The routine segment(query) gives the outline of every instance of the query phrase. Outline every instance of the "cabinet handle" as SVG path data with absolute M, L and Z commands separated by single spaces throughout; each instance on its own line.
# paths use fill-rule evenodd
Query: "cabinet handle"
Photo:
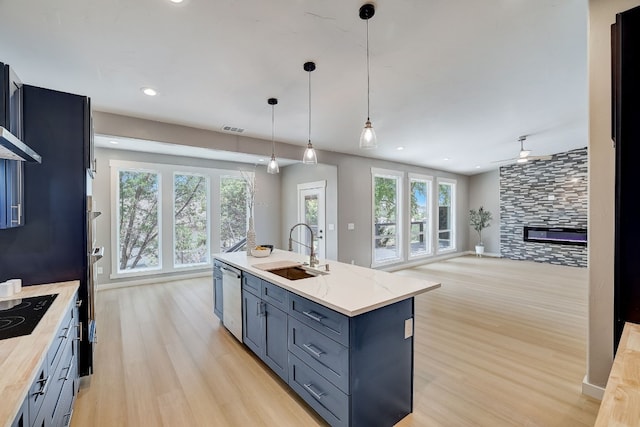
M 32 394 L 35 396 L 36 395 L 45 395 L 47 391 L 49 383 L 50 376 L 47 376 L 47 378 L 36 381 L 41 384 L 41 386 L 40 390 Z
M 67 427 L 70 425 L 70 421 L 72 417 L 73 413 L 73 409 L 72 407 L 71 412 L 65 414 L 64 417 L 68 417 L 65 422 L 64 421 L 63 427 Z
M 11 222 L 14 223 L 20 223 L 21 213 L 21 205 L 20 203 L 16 205 L 11 205 L 12 210 L 13 209 L 17 209 L 17 218 L 16 220 L 12 219 Z
M 313 388 L 314 385 L 311 383 L 307 383 L 309 384 L 303 384 L 304 388 L 312 394 L 316 399 L 320 400 L 326 393 L 322 392 L 316 392 Z
M 82 342 L 83 338 L 83 324 L 82 322 L 78 322 L 77 328 L 78 326 L 79 334 L 77 340 L 81 342 Z
M 74 361 L 74 359 L 72 358 L 69 364 L 66 368 L 62 368 L 65 369 L 67 371 L 65 376 L 58 379 L 60 380 L 64 380 L 65 382 L 69 380 L 69 375 L 71 371 L 72 366 Z
M 261 314 L 261 301 L 257 301 L 256 306 L 256 316 L 260 316 Z
M 62 330 L 64 330 L 67 332 L 63 335 L 61 335 L 57 338 L 65 339 L 64 340 L 68 339 L 70 332 L 71 328 L 67 327 Z
M 322 351 L 316 347 L 312 344 L 303 344 L 303 346 L 306 350 L 317 358 L 320 358 L 321 355 L 325 353 L 326 352 Z
M 322 319 L 325 317 L 321 315 L 312 311 L 303 311 L 303 314 L 308 317 L 318 322 L 322 322 Z

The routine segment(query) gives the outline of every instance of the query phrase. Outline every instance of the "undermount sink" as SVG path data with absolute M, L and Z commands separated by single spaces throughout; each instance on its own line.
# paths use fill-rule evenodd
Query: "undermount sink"
M 314 277 L 326 274 L 326 273 L 318 271 L 311 271 L 308 269 L 301 266 L 290 266 L 292 267 L 278 268 L 266 270 L 272 273 L 287 279 L 290 280 L 297 280 Z

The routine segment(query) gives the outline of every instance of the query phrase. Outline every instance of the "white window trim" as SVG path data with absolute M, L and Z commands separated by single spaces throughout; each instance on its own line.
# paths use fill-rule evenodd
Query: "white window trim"
M 433 189 L 434 177 L 430 175 L 412 173 L 408 173 L 407 182 L 407 209 L 407 223 L 408 225 L 406 235 L 406 251 L 408 260 L 416 260 L 430 257 L 434 255 L 433 236 L 433 207 L 434 203 L 433 194 Z M 429 240 L 429 247 L 426 253 L 412 254 L 410 244 L 411 246 L 411 212 L 410 208 L 411 198 L 411 181 L 414 180 L 427 182 L 427 214 L 428 218 L 427 225 L 428 229 L 426 235 Z
M 377 168 L 371 168 L 371 261 L 371 267 L 374 268 L 398 263 L 405 261 L 404 238 L 404 231 L 405 213 L 404 200 L 405 172 L 393 170 Z M 376 261 L 375 244 L 376 237 L 375 232 L 375 177 L 380 177 L 397 179 L 398 186 L 397 191 L 396 233 L 397 239 L 396 245 L 398 249 L 399 253 L 398 257 L 383 261 Z
M 152 275 L 162 272 L 163 268 L 162 245 L 162 175 L 158 169 L 151 164 L 146 164 L 134 162 L 121 162 L 112 160 L 110 163 L 111 173 L 111 216 L 113 221 L 111 229 L 111 245 L 112 249 L 111 258 L 112 264 L 110 277 L 115 278 Z M 159 226 L 158 233 L 158 267 L 143 268 L 127 271 L 119 271 L 119 243 L 120 225 L 118 220 L 119 194 L 119 173 L 122 171 L 135 171 L 140 172 L 153 173 L 158 176 L 158 222 Z
M 434 219 L 434 250 L 436 254 L 444 254 L 458 251 L 456 241 L 457 237 L 456 214 L 457 183 L 458 180 L 438 177 L 436 181 L 436 189 L 437 195 L 434 199 L 434 205 L 439 208 L 439 184 L 452 184 L 451 207 L 450 205 L 451 212 L 451 236 L 452 246 L 445 249 L 440 249 L 438 244 L 439 232 L 439 209 L 437 214 Z
M 160 255 L 160 268 L 137 270 L 129 272 L 118 272 L 118 207 L 117 200 L 119 188 L 118 182 L 118 171 L 122 169 L 159 173 L 159 193 L 160 201 L 165 200 L 173 191 L 173 185 L 163 185 L 175 172 L 199 174 L 209 177 L 209 252 L 214 247 L 219 246 L 220 234 L 218 228 L 213 226 L 212 219 L 217 217 L 216 224 L 219 223 L 220 208 L 216 204 L 220 199 L 219 187 L 221 177 L 236 177 L 242 179 L 242 173 L 238 170 L 208 168 L 158 163 L 149 163 L 114 159 L 109 161 L 110 175 L 111 222 L 110 226 L 111 234 L 111 270 L 110 279 L 116 279 L 148 276 L 169 273 L 201 270 L 213 266 L 210 258 L 207 264 L 174 267 L 173 258 L 173 251 L 174 245 L 172 232 L 173 220 L 170 225 L 163 223 L 163 209 L 170 215 L 169 209 L 173 210 L 173 203 L 168 203 L 166 207 L 160 203 L 159 221 L 160 225 L 159 235 Z M 165 248 L 162 237 L 167 234 L 172 243 Z M 163 262 L 164 258 L 172 260 L 170 262 Z M 244 173 L 254 173 L 245 171 Z
M 207 236 L 207 255 L 206 259 L 211 260 L 211 208 L 210 176 L 208 174 L 192 172 L 184 172 L 182 169 L 173 171 L 172 190 L 172 239 L 172 260 L 173 268 L 181 270 L 194 267 L 205 267 L 211 264 L 211 262 L 207 261 L 200 263 L 178 264 L 177 265 L 175 257 L 176 247 L 176 241 L 175 237 L 176 233 L 175 212 L 176 207 L 175 206 L 175 179 L 177 175 L 186 175 L 203 177 L 205 180 L 205 189 L 207 200 L 207 213 L 206 224 L 207 228 L 206 232 Z

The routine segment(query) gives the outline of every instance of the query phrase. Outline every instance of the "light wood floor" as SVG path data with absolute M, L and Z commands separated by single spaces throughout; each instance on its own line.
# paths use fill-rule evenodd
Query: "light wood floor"
M 487 258 L 462 257 L 395 273 L 401 275 L 420 276 L 442 282 L 442 288 L 416 297 L 414 411 L 397 426 L 592 426 L 600 403 L 580 394 L 581 382 L 585 373 L 587 297 L 587 271 L 583 269 Z M 326 425 L 248 350 L 236 341 L 219 323 L 212 313 L 212 286 L 208 278 L 102 291 L 98 293 L 98 339 L 94 375 L 83 382 L 72 420 L 72 427 L 101 426 L 320 426 Z

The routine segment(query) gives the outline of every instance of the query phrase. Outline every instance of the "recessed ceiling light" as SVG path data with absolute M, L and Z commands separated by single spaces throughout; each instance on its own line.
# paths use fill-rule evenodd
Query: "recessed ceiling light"
M 148 96 L 155 96 L 157 95 L 157 91 L 153 89 L 148 87 L 145 87 L 141 89 L 144 94 Z
M 480 165 L 476 165 L 475 168 L 478 169 L 482 167 Z
M 120 142 L 113 140 L 108 141 L 112 144 L 116 145 Z
M 178 4 L 183 2 L 183 0 L 169 0 L 173 3 L 174 3 Z
M 404 150 L 404 146 L 400 146 L 396 147 L 397 150 L 400 151 Z
M 447 157 L 446 157 L 442 160 L 447 161 L 451 160 Z
M 262 158 L 258 159 L 258 162 L 264 162 L 264 160 L 265 159 Z

